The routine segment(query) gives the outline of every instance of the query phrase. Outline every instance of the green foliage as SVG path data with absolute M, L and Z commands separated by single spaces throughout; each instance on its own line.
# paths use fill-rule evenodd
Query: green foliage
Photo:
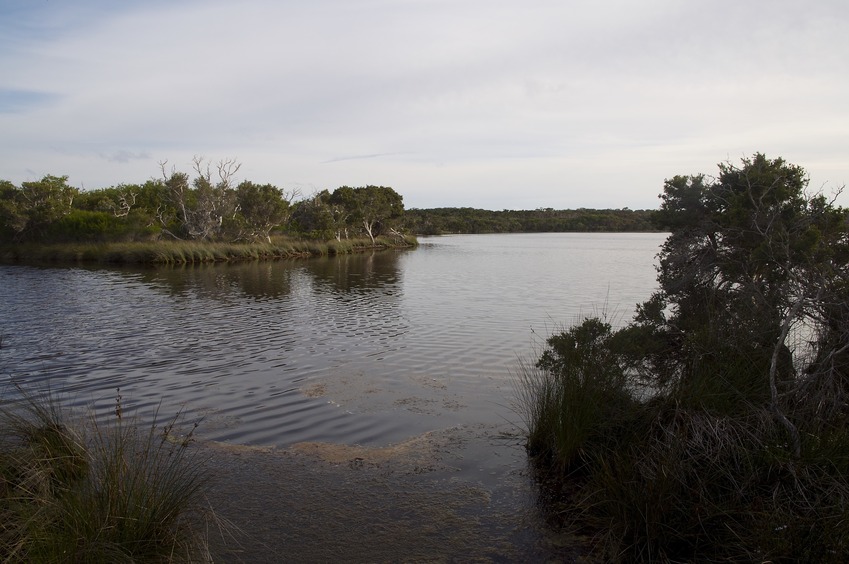
M 52 224 L 45 230 L 46 238 L 50 240 L 69 242 L 94 242 L 119 241 L 133 236 L 132 227 L 128 222 L 106 212 L 79 210 L 73 210 Z
M 337 206 L 343 210 L 347 226 L 356 226 L 361 228 L 374 244 L 375 237 L 389 232 L 394 228 L 404 212 L 403 197 L 389 187 L 369 185 L 364 187 L 353 188 L 346 186 L 336 189 L 330 196 L 328 203 L 332 206 Z
M 522 386 L 523 394 L 520 403 L 525 414 L 528 437 L 527 446 L 530 454 L 558 472 L 580 471 L 590 450 L 605 442 L 611 435 L 609 425 L 621 423 L 623 413 L 634 402 L 627 391 L 625 375 L 611 348 L 611 326 L 598 319 L 590 318 L 564 332 L 547 339 L 547 347 L 533 369 L 525 366 Z
M 294 204 L 291 218 L 293 229 L 308 239 L 326 241 L 335 238 L 340 241 L 346 225 L 347 215 L 342 207 L 331 203 L 329 191 L 324 190 Z
M 377 237 L 390 234 L 403 241 L 400 229 L 404 210 L 402 197 L 391 188 L 379 186 L 342 187 L 331 193 L 325 190 L 295 204 L 285 192 L 273 185 L 243 181 L 234 187 L 234 176 L 241 166 L 233 160 L 222 160 L 212 167 L 198 156 L 193 161 L 194 175 L 172 169 L 169 173 L 162 162 L 162 178 L 141 184 L 126 184 L 83 192 L 67 186 L 67 177 L 46 176 L 39 182 L 26 182 L 18 187 L 7 181 L 0 181 L 0 243 L 62 243 L 144 241 L 160 239 L 215 242 L 271 242 L 273 233 L 282 233 L 322 241 L 346 239 L 350 237 L 367 236 L 375 247 Z M 212 178 L 214 168 L 218 178 Z
M 849 442 L 845 431 L 849 408 L 849 214 L 820 195 L 807 196 L 803 169 L 759 154 L 737 166 L 722 164 L 717 178 L 675 176 L 666 182 L 657 222 L 671 233 L 659 256 L 658 291 L 639 307 L 632 323 L 617 331 L 594 318 L 549 339 L 534 371 L 525 370 L 520 401 L 528 430 L 528 449 L 537 466 L 562 477 L 547 484 L 566 493 L 578 526 L 600 530 L 599 555 L 609 560 L 845 561 L 849 554 Z M 562 478 L 577 465 L 582 471 L 577 481 Z
M 7 181 L 0 184 L 0 219 L 3 223 L 3 231 L 15 241 L 38 240 L 45 236 L 45 231 L 54 223 L 70 212 L 77 190 L 67 185 L 68 176 L 59 177 L 48 175 L 36 182 L 23 182 L 19 189 Z
M 271 243 L 270 231 L 288 220 L 290 203 L 281 190 L 271 184 L 259 185 L 246 181 L 239 184 L 236 190 L 236 198 L 238 209 L 238 226 L 241 236 L 249 240 L 255 240 L 264 239 Z
M 25 229 L 26 223 L 26 219 L 20 211 L 18 200 L 18 188 L 8 181 L 4 180 L 0 182 L 0 241 L 11 241 L 21 232 Z

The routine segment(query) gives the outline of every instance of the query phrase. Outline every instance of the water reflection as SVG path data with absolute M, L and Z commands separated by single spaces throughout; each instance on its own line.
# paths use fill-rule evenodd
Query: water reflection
M 383 293 L 388 287 L 390 290 L 397 289 L 400 280 L 399 263 L 401 255 L 410 251 L 384 251 L 315 259 L 305 262 L 304 267 L 309 273 L 315 277 L 316 284 L 321 290 L 342 294 L 354 292 L 361 293 L 367 290 L 378 290 Z
M 172 296 L 181 296 L 191 293 L 200 298 L 218 300 L 229 300 L 234 294 L 257 299 L 275 299 L 287 296 L 292 292 L 291 274 L 294 267 L 292 261 L 252 261 L 244 262 L 154 267 L 142 273 L 141 279 L 155 288 L 161 289 Z
M 648 297 L 654 285 L 653 259 L 664 236 L 548 236 L 484 236 L 437 239 L 414 251 L 373 253 L 309 260 L 240 263 L 141 269 L 71 269 L 0 266 L 0 331 L 5 335 L 0 353 L 0 376 L 49 383 L 53 389 L 70 392 L 80 406 L 98 400 L 108 407 L 119 386 L 126 401 L 144 409 L 161 405 L 168 414 L 179 408 L 207 416 L 203 430 L 207 437 L 244 443 L 285 445 L 305 439 L 379 445 L 403 439 L 434 428 L 475 422 L 502 423 L 509 417 L 510 375 L 518 354 L 527 353 L 535 332 L 571 318 L 586 305 L 607 300 L 632 304 Z
M 334 294 L 363 293 L 370 290 L 385 293 L 387 289 L 396 290 L 400 281 L 399 262 L 402 252 L 384 251 L 308 259 L 224 263 L 151 267 L 143 270 L 127 268 L 113 272 L 124 274 L 128 280 L 139 280 L 174 297 L 185 296 L 191 294 L 202 299 L 229 300 L 236 296 L 264 300 L 286 298 L 301 284 L 304 274 L 312 279 L 309 283 L 319 294 Z M 51 291 L 48 295 L 60 298 L 61 292 Z
M 365 442 L 399 437 L 408 432 L 386 419 L 378 423 L 367 415 L 352 422 L 352 408 L 341 410 L 338 398 L 308 397 L 301 391 L 307 381 L 332 375 L 353 379 L 348 389 L 357 389 L 363 373 L 384 375 L 375 365 L 400 350 L 410 326 L 401 309 L 399 262 L 397 253 L 373 253 L 313 260 L 238 263 L 140 269 L 37 269 L 26 267 L 0 267 L 8 282 L 0 291 L 5 318 L 3 332 L 15 336 L 5 340 L 0 362 L 16 380 L 40 387 L 46 385 L 71 395 L 70 404 L 102 406 L 108 411 L 120 387 L 129 408 L 151 411 L 159 406 L 170 412 L 183 408 L 191 416 L 206 415 L 206 437 L 252 443 L 276 444 L 328 436 L 346 437 Z

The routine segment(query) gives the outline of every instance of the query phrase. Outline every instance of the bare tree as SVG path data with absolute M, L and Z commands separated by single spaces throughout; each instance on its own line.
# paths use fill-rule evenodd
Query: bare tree
M 218 238 L 223 235 L 225 220 L 234 218 L 237 207 L 236 193 L 232 185 L 241 166 L 234 158 L 223 159 L 214 166 L 219 180 L 213 182 L 212 164 L 203 157 L 195 156 L 192 160 L 192 168 L 197 175 L 190 185 L 188 174 L 176 172 L 172 167 L 169 175 L 165 168 L 167 161 L 160 162 L 168 205 L 173 207 L 181 233 L 187 238 L 205 240 Z M 163 222 L 170 218 L 165 215 L 161 215 Z

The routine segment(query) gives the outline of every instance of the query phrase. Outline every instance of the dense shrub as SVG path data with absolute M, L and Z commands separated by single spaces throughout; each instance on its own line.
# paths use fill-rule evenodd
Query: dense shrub
M 821 196 L 806 195 L 806 177 L 801 168 L 757 155 L 739 167 L 721 164 L 719 176 L 709 183 L 703 176 L 674 178 L 666 182 L 658 219 L 671 233 L 660 254 L 659 291 L 640 307 L 630 325 L 615 332 L 600 319 L 589 319 L 550 339 L 535 367 L 523 370 L 520 405 L 527 426 L 529 455 L 544 479 L 541 485 L 570 507 L 574 525 L 596 531 L 596 553 L 607 560 L 695 560 L 844 562 L 849 556 L 849 297 L 849 235 L 846 212 Z
M 124 220 L 106 212 L 79 210 L 73 210 L 51 225 L 47 231 L 46 238 L 50 240 L 66 242 L 99 242 L 113 240 L 122 240 L 126 238 L 129 232 L 129 227 Z
M 235 176 L 241 166 L 235 159 L 225 159 L 213 164 L 199 156 L 192 159 L 194 176 L 172 169 L 169 173 L 162 162 L 162 178 L 141 184 L 126 184 L 84 192 L 67 184 L 68 176 L 46 176 L 38 182 L 25 182 L 18 186 L 0 179 L 0 243 L 61 244 L 65 243 L 145 241 L 160 237 L 170 240 L 197 241 L 221 243 L 272 243 L 272 234 L 283 234 L 322 240 L 368 237 L 374 247 L 378 236 L 401 236 L 404 209 L 402 196 L 392 188 L 383 186 L 341 187 L 331 193 L 325 190 L 293 205 L 294 193 L 288 193 L 272 185 L 244 181 L 236 185 Z

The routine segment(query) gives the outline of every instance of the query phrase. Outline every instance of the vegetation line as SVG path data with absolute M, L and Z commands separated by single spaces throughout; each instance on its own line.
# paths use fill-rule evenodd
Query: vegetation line
M 491 211 L 468 208 L 404 209 L 403 197 L 390 187 L 372 185 L 322 190 L 304 198 L 271 185 L 235 180 L 241 165 L 231 158 L 214 164 L 195 156 L 190 174 L 160 164 L 161 177 L 141 184 L 126 184 L 94 190 L 81 190 L 69 185 L 67 176 L 45 175 L 40 181 L 21 182 L 20 186 L 0 179 L 0 257 L 19 260 L 36 254 L 42 260 L 96 260 L 100 262 L 152 262 L 181 263 L 256 258 L 283 258 L 344 253 L 364 249 L 415 245 L 414 234 L 432 235 L 448 233 L 655 231 L 652 211 L 612 210 L 575 210 Z M 188 246 L 161 246 L 161 257 L 142 243 L 180 243 Z M 202 250 L 192 246 L 198 243 L 215 244 Z

